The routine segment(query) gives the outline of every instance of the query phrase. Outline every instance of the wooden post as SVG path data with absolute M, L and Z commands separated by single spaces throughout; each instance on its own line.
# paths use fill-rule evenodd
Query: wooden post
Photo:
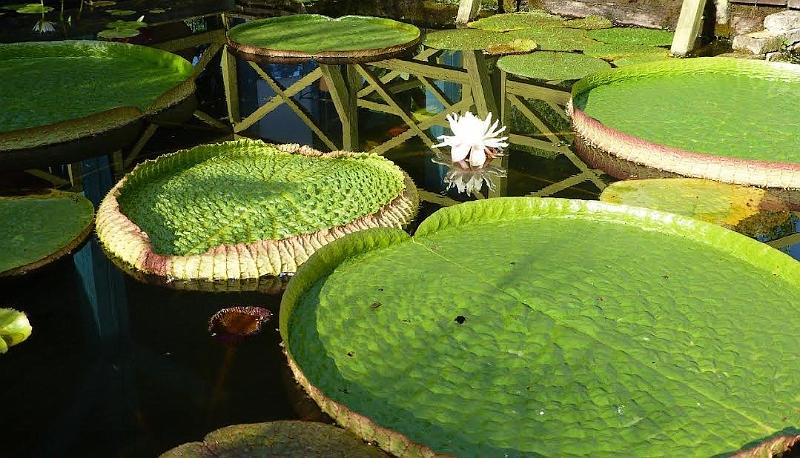
M 484 118 L 491 112 L 494 119 L 498 119 L 499 113 L 497 104 L 495 99 L 493 87 L 488 71 L 488 67 L 482 51 L 462 51 L 463 65 L 469 76 L 470 84 L 478 116 Z
M 357 108 L 357 98 L 356 91 L 353 87 L 357 75 L 354 70 L 348 70 L 346 66 L 343 70 L 339 65 L 332 65 L 320 64 L 320 68 L 324 79 L 328 87 L 332 100 L 340 118 L 343 130 L 342 135 L 342 149 L 348 151 L 359 151 Z
M 236 58 L 226 46 L 222 51 L 221 60 L 221 65 L 224 89 L 229 121 L 233 125 L 238 124 L 241 120 L 239 110 L 239 98 L 237 75 L 237 67 Z
M 467 23 L 476 17 L 481 5 L 481 0 L 460 0 L 458 13 L 456 19 L 456 24 L 460 24 L 462 25 Z
M 693 48 L 699 32 L 706 0 L 683 0 L 682 6 L 671 48 L 671 52 L 674 56 L 683 57 L 687 55 Z

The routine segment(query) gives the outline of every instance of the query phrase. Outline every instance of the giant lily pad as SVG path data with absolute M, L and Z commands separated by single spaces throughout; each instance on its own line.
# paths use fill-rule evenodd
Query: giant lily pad
M 614 71 L 594 73 L 573 86 L 572 120 L 577 136 L 578 151 L 589 163 L 623 179 L 632 173 L 639 176 L 680 175 L 769 188 L 800 189 L 800 137 L 791 129 L 781 128 L 786 120 L 800 115 L 800 66 L 729 58 L 699 58 L 695 59 L 676 59 L 628 66 Z M 636 166 L 646 168 L 651 171 L 630 171 Z
M 228 426 L 209 433 L 202 442 L 193 442 L 181 445 L 161 455 L 161 458 L 215 458 L 253 456 L 296 458 L 294 457 L 317 458 L 376 458 L 387 456 L 373 446 L 366 444 L 345 430 L 324 423 L 293 421 L 278 421 L 274 422 Z
M 540 10 L 536 10 L 528 12 L 497 14 L 470 23 L 469 27 L 490 31 L 501 32 L 526 29 L 547 28 L 555 28 L 563 26 L 564 18 Z
M 617 66 L 629 65 L 635 63 L 641 63 L 670 58 L 669 50 L 664 48 L 649 46 L 630 44 L 614 44 L 599 43 L 584 48 L 584 54 L 591 56 L 614 61 Z
M 110 191 L 98 210 L 97 233 L 106 250 L 119 265 L 133 273 L 160 277 L 172 283 L 183 281 L 186 287 L 195 287 L 195 283 L 231 282 L 235 287 L 258 289 L 260 279 L 292 272 L 319 247 L 350 232 L 372 227 L 402 227 L 413 218 L 417 209 L 416 189 L 408 176 L 390 161 L 376 155 L 339 152 L 326 154 L 298 145 L 273 146 L 258 141 L 243 140 L 192 148 L 140 164 Z
M 77 157 L 57 157 L 37 154 L 45 147 L 81 139 L 88 140 L 125 127 L 176 104 L 194 92 L 191 63 L 180 57 L 157 49 L 119 43 L 84 41 L 60 41 L 56 42 L 0 44 L 0 107 L 0 165 L 26 167 L 68 161 L 98 153 L 85 145 L 73 152 Z M 103 154 L 118 146 L 105 142 Z
M 591 15 L 583 18 L 569 20 L 564 22 L 565 27 L 582 29 L 587 30 L 607 29 L 613 27 L 613 23 L 608 19 L 604 17 L 595 15 Z
M 93 205 L 81 195 L 65 192 L 53 191 L 46 194 L 0 197 L 0 273 L 0 277 L 23 274 L 49 263 L 72 251 L 84 240 L 91 231 L 94 213 Z
M 28 338 L 32 332 L 32 328 L 26 315 L 22 312 L 8 308 L 0 308 L 0 354 L 6 353 L 10 347 L 19 344 Z
M 611 68 L 609 64 L 603 60 L 579 54 L 558 52 L 536 52 L 531 54 L 507 56 L 500 58 L 497 64 L 499 68 L 508 73 L 527 78 L 549 81 L 576 80 L 594 72 Z
M 380 60 L 403 52 L 418 44 L 420 40 L 420 30 L 412 25 L 384 18 L 357 16 L 344 16 L 336 19 L 314 14 L 302 14 L 255 20 L 234 27 L 228 33 L 228 41 L 230 46 L 244 53 L 276 58 L 316 59 L 321 61 L 338 60 L 357 62 Z
M 673 178 L 618 181 L 609 186 L 599 195 L 602 201 L 649 208 L 687 216 L 723 226 L 751 236 L 765 235 L 775 227 L 786 223 L 791 218 L 785 203 L 762 188 L 747 187 L 727 184 L 708 180 L 688 178 Z
M 400 230 L 378 229 L 359 232 L 324 247 L 305 263 L 290 282 L 281 304 L 280 329 L 295 376 L 322 408 L 341 424 L 392 453 L 402 456 L 428 456 L 431 452 L 466 457 L 506 456 L 650 456 L 707 456 L 733 452 L 800 423 L 797 337 L 800 333 L 800 265 L 787 255 L 739 234 L 708 223 L 646 209 L 590 201 L 500 197 L 441 209 L 422 223 L 412 238 Z

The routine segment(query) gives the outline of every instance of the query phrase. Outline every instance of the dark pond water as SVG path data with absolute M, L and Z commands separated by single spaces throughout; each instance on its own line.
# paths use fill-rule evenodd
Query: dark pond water
M 76 254 L 22 279 L 0 283 L 0 306 L 12 306 L 26 311 L 35 330 L 29 339 L 0 358 L 2 420 L 0 424 L 0 456 L 83 456 L 138 457 L 153 456 L 181 443 L 201 439 L 207 432 L 226 425 L 283 419 L 327 420 L 292 379 L 282 354 L 276 316 L 260 335 L 229 347 L 208 335 L 207 320 L 220 308 L 238 305 L 257 305 L 277 311 L 280 297 L 251 293 L 214 294 L 177 291 L 135 281 L 109 263 L 93 238 Z M 221 28 L 221 11 L 231 11 L 246 17 L 306 9 L 331 14 L 361 13 L 403 18 L 427 25 L 439 21 L 416 2 L 353 1 L 337 0 L 302 6 L 294 1 L 237 3 L 220 1 L 165 2 L 140 0 L 118 2 L 115 8 L 143 14 L 151 26 L 132 42 L 152 45 Z M 60 15 L 60 5 L 46 16 L 56 30 L 43 36 L 32 29 L 38 15 L 19 15 L 7 9 L 0 17 L 0 42 L 71 38 L 90 39 L 112 18 L 100 9 L 70 0 Z M 542 190 L 579 172 L 565 156 L 549 157 L 513 149 L 508 152 L 507 180 L 499 180 L 492 195 L 525 196 Z M 429 149 L 415 139 L 386 154 L 406 169 L 426 193 L 420 220 L 443 204 L 478 198 L 445 191 L 444 168 L 432 162 Z M 230 138 L 228 134 L 194 118 L 181 125 L 159 128 L 142 153 L 142 159 L 202 143 Z M 285 105 L 245 132 L 249 136 L 277 142 L 294 142 L 326 147 Z M 218 57 L 214 57 L 198 80 L 199 109 L 217 119 L 226 118 L 226 107 Z M 341 129 L 328 93 L 317 85 L 302 92 L 296 99 L 315 119 L 335 142 L 339 142 Z M 360 110 L 361 147 L 373 146 L 406 130 L 400 119 Z M 105 157 L 82 162 L 81 175 L 85 194 L 97 203 L 113 181 L 109 160 Z M 243 114 L 251 111 L 272 94 L 251 68 L 239 61 L 239 101 Z M 0 172 L 0 192 L 47 187 L 49 183 L 24 172 Z M 284 88 L 313 69 L 313 64 L 271 65 L 270 71 Z M 399 100 L 411 111 L 437 110 L 435 99 L 421 89 L 407 92 Z M 557 192 L 555 196 L 597 199 L 598 189 L 588 181 Z M 185 58 L 198 63 L 206 45 L 179 51 Z M 797 230 L 794 223 L 773 232 L 772 238 L 787 237 Z M 800 249 L 789 240 L 782 249 L 800 260 Z M 458 55 L 452 55 L 447 63 L 458 65 Z M 53 168 L 53 174 L 67 176 L 62 168 Z M 447 85 L 440 87 L 446 93 L 457 90 Z M 155 8 L 167 9 L 164 13 L 148 13 Z

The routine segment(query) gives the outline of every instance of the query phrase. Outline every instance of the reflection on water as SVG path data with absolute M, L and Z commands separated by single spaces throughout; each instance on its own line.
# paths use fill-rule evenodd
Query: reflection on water
M 314 420 L 327 419 L 293 382 L 280 347 L 276 318 L 265 323 L 261 333 L 233 346 L 221 344 L 208 333 L 208 321 L 220 308 L 253 305 L 277 311 L 279 297 L 255 293 L 207 293 L 183 291 L 137 282 L 115 268 L 104 256 L 95 239 L 90 241 L 75 255 L 17 281 L 0 283 L 0 306 L 26 310 L 34 327 L 31 338 L 2 357 L 3 390 L 0 398 L 5 414 L 0 434 L 1 456 L 152 456 L 185 442 L 201 439 L 209 431 L 231 424 L 298 418 Z M 596 199 L 600 191 L 592 180 L 567 181 L 580 172 L 570 156 L 526 147 L 511 148 L 504 157 L 494 160 L 489 174 L 456 176 L 445 160 L 437 160 L 419 137 L 414 135 L 385 154 L 410 174 L 421 189 L 423 201 L 418 221 L 440 207 L 462 201 L 503 195 L 520 196 L 543 191 L 561 197 Z M 230 138 L 223 128 L 228 112 L 217 53 L 210 60 L 202 53 L 213 46 L 205 42 L 177 51 L 196 65 L 208 64 L 198 81 L 199 113 L 181 126 L 160 126 L 142 151 L 139 160 L 193 145 Z M 299 7 L 295 2 L 250 2 L 236 6 L 217 1 L 199 1 L 191 3 L 144 1 L 120 2 L 114 7 L 142 11 L 164 7 L 165 13 L 149 13 L 145 20 L 152 24 L 133 42 L 157 45 L 184 37 L 212 32 L 223 25 L 218 10 L 275 12 Z M 328 150 L 324 142 L 284 104 L 240 134 L 278 142 L 297 142 Z M 420 123 L 445 109 L 442 100 L 453 103 L 463 97 L 459 84 L 431 80 L 436 92 L 422 84 L 396 94 L 395 100 Z M 333 142 L 341 145 L 342 129 L 328 88 L 318 82 L 298 92 L 293 101 Z M 96 204 L 115 181 L 114 172 L 107 156 L 82 162 L 78 170 L 54 167 L 46 172 L 62 177 L 61 187 L 70 187 L 70 177 Z M 361 149 L 369 149 L 403 134 L 410 128 L 396 116 L 359 109 L 358 120 Z M 251 113 L 277 93 L 247 62 L 236 61 L 239 108 L 243 115 Z M 91 38 L 108 22 L 108 16 L 85 6 L 78 21 L 75 2 L 66 2 L 71 24 L 61 24 L 45 38 Z M 330 8 L 402 18 L 419 2 L 350 2 L 343 0 L 306 5 L 331 14 Z M 38 17 L 8 14 L 0 17 L 0 41 L 42 39 L 31 30 Z M 312 63 L 263 66 L 282 89 L 289 87 L 318 68 Z M 0 191 L 50 186 L 46 180 L 24 173 L 0 172 Z M 782 249 L 800 260 L 800 238 L 795 227 L 781 227 L 774 235 Z M 539 114 L 557 136 L 565 135 L 563 122 L 551 107 L 539 106 Z M 536 138 L 541 132 L 529 126 L 519 113 L 513 112 L 507 122 L 515 132 Z M 448 52 L 439 58 L 439 65 L 461 68 L 461 56 Z M 451 186 L 454 180 L 475 184 L 475 192 L 463 193 Z M 433 139 L 446 131 L 436 124 L 426 130 Z M 400 75 L 402 80 L 414 84 L 413 78 Z

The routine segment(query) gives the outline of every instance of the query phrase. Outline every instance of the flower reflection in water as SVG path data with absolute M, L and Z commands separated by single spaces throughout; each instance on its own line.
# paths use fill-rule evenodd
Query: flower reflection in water
M 506 177 L 506 170 L 492 163 L 494 159 L 502 155 L 502 149 L 508 146 L 506 141 L 508 137 L 500 137 L 501 133 L 507 128 L 503 126 L 498 128 L 499 120 L 492 121 L 491 112 L 482 120 L 469 111 L 462 116 L 452 112 L 447 118 L 453 135 L 443 135 L 437 138 L 442 142 L 434 146 L 439 147 L 449 146 L 451 150 L 449 155 L 440 154 L 433 157 L 433 162 L 446 166 L 448 170 L 444 178 L 448 189 L 455 188 L 461 193 L 470 193 L 479 192 L 485 184 L 490 190 L 494 189 L 493 179 Z

